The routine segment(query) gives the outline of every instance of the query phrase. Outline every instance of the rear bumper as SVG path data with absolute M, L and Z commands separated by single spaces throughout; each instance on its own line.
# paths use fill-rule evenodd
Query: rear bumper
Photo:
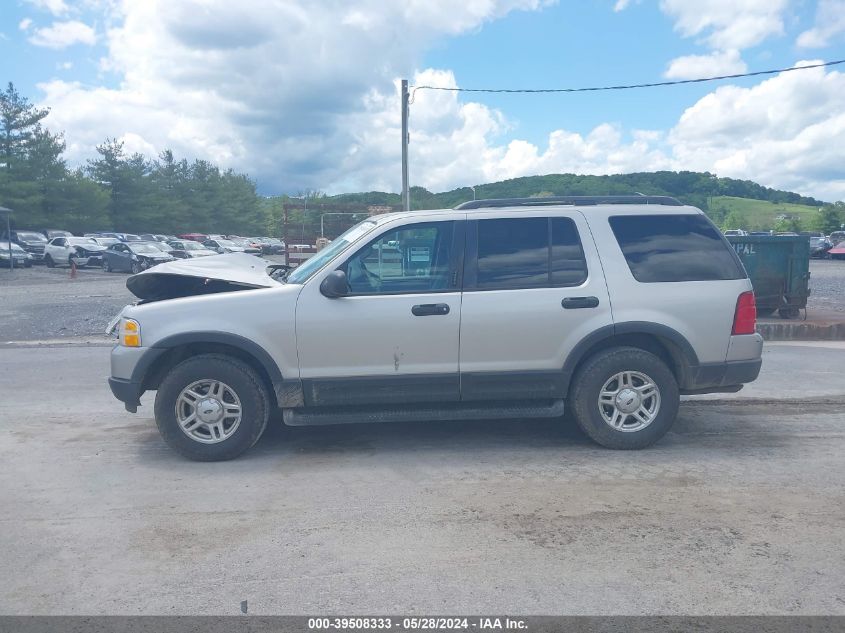
M 691 368 L 686 383 L 681 390 L 682 394 L 732 392 L 738 391 L 744 383 L 753 382 L 759 375 L 762 364 L 762 358 L 757 359 L 704 364 Z

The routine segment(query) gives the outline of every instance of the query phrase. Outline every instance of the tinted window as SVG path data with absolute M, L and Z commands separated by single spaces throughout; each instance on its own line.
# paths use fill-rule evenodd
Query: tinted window
M 698 215 L 656 215 L 652 216 L 619 216 L 609 218 L 610 224 L 635 279 L 641 282 L 666 282 L 738 279 L 746 276 L 730 247 L 724 241 L 721 235 L 705 217 Z
M 351 257 L 344 266 L 351 293 L 356 294 L 385 294 L 429 292 L 447 290 L 452 290 L 451 256 L 454 226 L 454 222 L 439 222 L 428 224 L 414 224 L 383 234 L 368 244 Z
M 478 263 L 477 284 L 478 288 L 521 288 L 546 286 L 549 282 L 549 223 L 547 218 L 516 218 L 506 219 L 482 220 L 478 222 Z
M 579 236 L 574 222 L 568 218 L 552 218 L 551 223 L 552 227 L 551 234 L 551 282 L 553 286 L 570 286 L 579 285 L 587 279 L 587 268 Z
M 568 218 L 511 218 L 507 219 L 484 220 L 478 221 L 478 254 L 477 287 L 483 289 L 523 288 L 580 285 L 587 277 L 586 265 L 577 229 L 573 221 Z

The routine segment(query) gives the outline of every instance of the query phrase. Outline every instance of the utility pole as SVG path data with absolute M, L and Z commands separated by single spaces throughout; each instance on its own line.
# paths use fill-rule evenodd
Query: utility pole
M 283 199 L 282 203 L 283 213 L 283 227 L 282 231 L 283 235 L 283 240 L 285 244 L 285 265 L 290 266 L 288 228 L 288 208 Z
M 408 128 L 409 106 L 409 99 L 408 80 L 402 79 L 401 85 L 402 149 L 402 197 L 403 209 L 410 212 L 409 170 L 408 172 L 408 149 L 409 135 Z
M 12 240 L 10 228 L 10 216 L 13 211 L 4 207 L 0 207 L 0 213 L 5 214 L 6 224 L 6 237 L 8 241 L 9 267 L 11 273 L 14 269 L 14 261 L 12 249 Z

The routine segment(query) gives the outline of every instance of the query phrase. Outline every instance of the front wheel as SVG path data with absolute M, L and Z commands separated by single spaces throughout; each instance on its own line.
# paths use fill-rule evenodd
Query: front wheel
M 104 272 L 108 273 L 112 272 L 112 268 L 108 260 L 104 257 L 102 261 L 102 268 Z
M 141 272 L 142 271 L 142 267 L 140 263 L 141 262 L 133 261 L 131 264 L 131 273 L 133 274 L 137 274 Z
M 52 255 L 47 254 L 45 257 L 45 263 L 48 268 L 53 268 L 55 267 L 55 263 L 51 256 Z
M 198 461 L 220 461 L 236 458 L 256 443 L 266 428 L 271 406 L 269 394 L 260 377 L 249 365 L 232 357 L 215 354 L 191 357 L 173 368 L 164 378 L 157 392 L 155 402 L 155 418 L 160 434 L 169 446 L 185 457 Z
M 613 449 L 638 449 L 647 447 L 661 439 L 676 421 L 679 404 L 679 389 L 674 375 L 662 360 L 653 354 L 637 348 L 619 347 L 600 352 L 588 359 L 575 375 L 570 392 L 570 400 L 576 421 L 586 434 L 600 445 Z

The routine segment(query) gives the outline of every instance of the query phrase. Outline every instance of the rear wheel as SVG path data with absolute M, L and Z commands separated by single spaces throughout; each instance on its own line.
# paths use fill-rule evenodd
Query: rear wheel
M 666 434 L 676 420 L 679 404 L 679 389 L 674 375 L 662 360 L 653 354 L 637 348 L 620 347 L 599 352 L 587 360 L 574 377 L 570 393 L 570 399 L 575 420 L 588 436 L 601 445 L 613 449 L 640 449 L 655 443 Z
M 208 354 L 192 357 L 171 369 L 160 384 L 155 401 L 155 418 L 160 433 L 169 446 L 185 457 L 198 461 L 219 461 L 232 459 L 240 455 L 256 443 L 266 428 L 271 408 L 269 394 L 260 377 L 248 364 L 229 356 Z

